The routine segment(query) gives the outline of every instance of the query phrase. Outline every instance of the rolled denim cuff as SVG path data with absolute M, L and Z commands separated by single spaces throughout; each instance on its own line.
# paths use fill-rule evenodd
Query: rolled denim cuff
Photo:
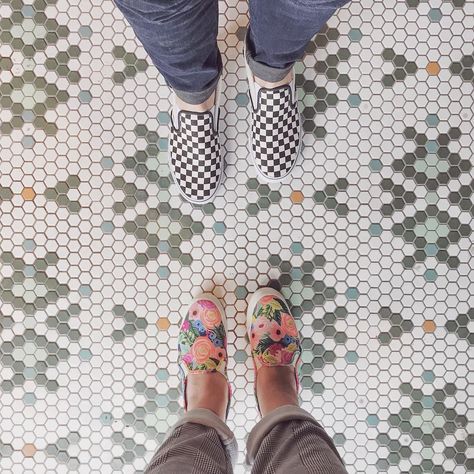
M 170 434 L 178 427 L 188 423 L 193 423 L 212 428 L 216 431 L 222 443 L 229 454 L 232 464 L 234 466 L 237 458 L 238 447 L 237 442 L 233 433 L 230 429 L 215 413 L 210 410 L 202 408 L 196 408 L 185 413 L 171 429 Z
M 223 66 L 221 56 L 219 55 L 218 73 L 216 77 L 208 87 L 203 90 L 199 91 L 185 91 L 174 88 L 173 89 L 177 96 L 179 98 L 186 103 L 195 105 L 200 104 L 207 100 L 212 94 L 216 88 L 222 73 Z
M 186 103 L 195 105 L 200 104 L 207 100 L 212 94 L 216 88 L 219 79 L 219 75 L 211 86 L 202 91 L 194 92 L 190 92 L 173 89 L 176 94 L 176 96 Z
M 250 69 L 255 76 L 262 80 L 270 82 L 278 82 L 284 79 L 287 75 L 292 69 L 293 65 L 287 67 L 282 69 L 269 66 L 265 64 L 257 62 L 252 56 L 253 47 L 250 43 L 250 35 L 248 29 L 245 37 L 246 47 L 245 49 L 246 53 L 246 60 L 248 64 Z
M 309 421 L 316 424 L 319 428 L 320 426 L 310 414 L 298 406 L 290 405 L 284 405 L 272 411 L 262 418 L 255 426 L 250 433 L 247 442 L 247 456 L 246 460 L 247 464 L 251 465 L 253 464 L 259 448 L 263 440 L 274 427 L 280 423 L 288 421 L 301 420 Z

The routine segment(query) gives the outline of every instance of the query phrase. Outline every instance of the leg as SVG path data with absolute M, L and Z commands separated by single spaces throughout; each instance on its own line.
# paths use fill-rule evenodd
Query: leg
M 155 65 L 182 101 L 189 104 L 201 104 L 211 96 L 216 86 L 222 67 L 222 63 L 217 44 L 218 20 L 218 0 L 114 0 L 118 7 L 124 14 Z
M 343 464 L 333 443 L 324 430 L 311 415 L 298 406 L 298 369 L 302 349 L 296 324 L 282 295 L 272 288 L 262 288 L 253 295 L 248 304 L 247 326 L 255 372 L 255 393 L 262 418 L 249 435 L 247 443 L 247 462 L 253 465 L 252 474 L 347 474 Z
M 293 70 L 294 63 L 303 55 L 306 46 L 314 34 L 318 32 L 335 10 L 349 0 L 249 0 L 250 16 L 250 23 L 246 39 L 245 56 L 252 108 L 251 115 L 251 156 L 260 177 L 267 181 L 282 181 L 291 174 L 300 153 L 301 143 L 301 121 L 297 104 L 296 83 Z
M 250 24 L 247 39 L 247 60 L 252 71 L 256 77 L 272 83 L 283 80 L 289 73 L 294 63 L 302 56 L 309 41 L 319 31 L 338 8 L 345 4 L 349 0 L 250 0 Z
M 203 409 L 193 409 L 186 413 L 182 418 L 173 428 L 170 434 L 154 456 L 146 470 L 145 474 L 231 474 L 237 447 L 235 439 L 227 426 L 216 414 L 209 410 Z
M 271 412 L 260 421 L 252 431 L 248 439 L 247 448 L 247 459 L 249 463 L 253 463 L 252 474 L 347 474 L 342 461 L 332 441 L 321 426 L 304 410 L 296 406 L 286 405 Z
M 237 444 L 234 436 L 225 423 L 230 397 L 230 386 L 228 382 L 226 369 L 227 363 L 227 331 L 224 311 L 219 301 L 212 295 L 202 295 L 194 299 L 185 316 L 178 337 L 179 363 L 183 380 L 184 405 L 186 412 L 173 428 L 170 435 L 155 455 L 146 471 L 147 474 L 231 474 L 237 450 Z
M 182 197 L 194 204 L 203 204 L 213 199 L 222 180 L 224 164 L 220 150 L 219 129 L 219 78 L 222 68 L 221 58 L 217 45 L 218 19 L 218 0 L 114 0 L 128 20 L 154 63 L 174 92 L 169 138 L 169 158 L 171 175 Z

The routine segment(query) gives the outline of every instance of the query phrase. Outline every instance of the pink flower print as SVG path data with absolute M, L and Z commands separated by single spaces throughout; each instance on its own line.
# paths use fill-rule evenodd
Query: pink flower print
M 275 343 L 277 344 L 272 344 L 272 345 L 268 347 L 267 351 L 276 358 L 278 355 L 282 350 L 283 346 L 281 344 Z
M 199 300 L 199 304 L 202 308 L 209 309 L 216 309 L 217 311 L 217 308 L 214 302 L 211 302 L 213 301 L 202 299 L 204 300 Z
M 225 349 L 217 347 L 215 347 L 214 356 L 214 358 L 219 360 L 220 361 L 225 360 L 226 358 L 226 353 Z
M 259 302 L 263 305 L 269 304 L 274 300 L 274 296 L 272 295 L 269 295 L 262 297 Z
M 268 332 L 270 328 L 270 321 L 266 318 L 263 316 L 259 316 L 253 323 L 252 333 L 253 332 L 254 332 L 256 336 L 260 336 L 260 337 L 268 333 Z
M 297 337 L 298 335 L 298 331 L 294 320 L 291 315 L 290 315 L 286 313 L 282 313 L 281 316 L 281 327 L 284 333 L 292 337 Z
M 271 339 L 275 342 L 277 342 L 281 340 L 284 335 L 281 327 L 277 322 L 273 321 L 271 321 L 269 329 L 268 334 Z
M 191 348 L 191 352 L 195 360 L 198 364 L 202 364 L 206 362 L 209 358 L 213 356 L 214 352 L 214 347 L 210 340 L 205 336 L 197 337 Z
M 189 331 L 191 328 L 190 322 L 187 320 L 186 320 L 182 323 L 181 330 L 184 331 Z
M 187 365 L 191 365 L 193 361 L 193 357 L 191 353 L 186 353 L 182 358 L 183 362 Z
M 267 350 L 261 354 L 261 359 L 264 364 L 264 365 L 268 365 L 273 366 L 278 365 L 279 361 L 276 357 L 271 354 L 270 354 L 268 350 Z
M 273 310 L 283 310 L 280 300 L 271 295 L 269 295 L 262 297 L 259 301 L 259 302 L 262 307 L 266 306 L 270 306 Z
M 194 302 L 189 309 L 189 319 L 193 320 L 200 319 L 200 315 L 202 311 L 201 307 L 198 302 Z
M 201 321 L 205 328 L 210 330 L 216 328 L 220 323 L 221 325 L 222 319 L 220 313 L 215 304 L 212 309 L 205 309 L 201 314 Z
M 281 362 L 279 363 L 286 365 L 290 365 L 292 361 L 294 353 L 289 351 L 285 349 L 283 349 L 280 354 L 280 358 Z

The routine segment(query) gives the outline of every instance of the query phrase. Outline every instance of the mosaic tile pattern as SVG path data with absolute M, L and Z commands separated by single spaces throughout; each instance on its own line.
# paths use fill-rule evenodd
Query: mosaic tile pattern
M 171 93 L 111 1 L 0 0 L 0 426 L 0 472 L 5 473 L 141 473 L 169 429 L 181 413 L 176 344 L 180 314 L 196 293 L 209 290 L 222 299 L 228 312 L 230 368 L 235 391 L 229 422 L 241 446 L 236 472 L 245 472 L 243 451 L 246 435 L 257 415 L 252 386 L 253 374 L 245 334 L 245 310 L 250 293 L 269 283 L 283 290 L 298 321 L 303 341 L 301 404 L 324 424 L 345 459 L 349 473 L 462 473 L 474 471 L 473 285 L 474 7 L 472 0 L 355 1 L 341 10 L 314 39 L 296 69 L 304 131 L 303 159 L 289 182 L 282 185 L 260 184 L 248 159 L 249 102 L 241 51 L 247 18 L 247 3 L 235 0 L 221 2 L 220 43 L 226 70 L 221 129 L 227 165 L 223 187 L 214 203 L 196 208 L 182 200 L 170 178 L 166 155 Z

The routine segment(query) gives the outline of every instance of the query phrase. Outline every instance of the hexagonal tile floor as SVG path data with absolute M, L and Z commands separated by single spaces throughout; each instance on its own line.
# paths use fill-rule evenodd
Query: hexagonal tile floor
M 167 162 L 167 131 L 171 94 L 112 1 L 0 0 L 0 472 L 5 473 L 141 473 L 181 411 L 175 347 L 180 313 L 198 291 L 211 291 L 225 302 L 230 328 L 230 367 L 235 391 L 229 423 L 242 447 L 236 472 L 244 472 L 243 442 L 257 415 L 251 384 L 253 376 L 245 337 L 245 311 L 248 294 L 271 281 L 288 297 L 303 334 L 302 405 L 321 421 L 335 441 L 351 473 L 462 473 L 474 470 L 473 289 L 473 158 L 474 4 L 471 0 L 399 0 L 355 2 L 340 10 L 309 46 L 296 71 L 305 133 L 303 157 L 290 182 L 280 185 L 260 184 L 248 157 L 249 102 L 241 52 L 248 5 L 243 1 L 221 2 L 220 45 L 226 63 L 222 121 L 226 168 L 224 185 L 215 203 L 196 208 L 184 202 L 171 182 Z

